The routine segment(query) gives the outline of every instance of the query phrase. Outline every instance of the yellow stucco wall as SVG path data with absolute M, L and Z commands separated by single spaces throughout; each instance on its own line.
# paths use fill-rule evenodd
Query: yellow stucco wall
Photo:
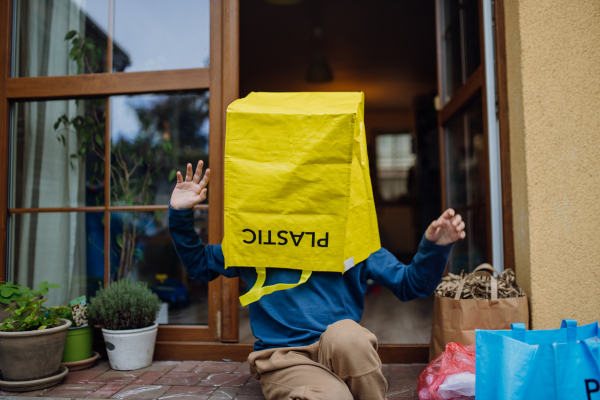
M 561 1 L 557 0 L 505 0 L 511 164 L 517 280 L 530 295 L 532 322 L 534 329 L 556 329 L 563 318 L 577 319 L 580 324 L 600 320 L 600 0 Z

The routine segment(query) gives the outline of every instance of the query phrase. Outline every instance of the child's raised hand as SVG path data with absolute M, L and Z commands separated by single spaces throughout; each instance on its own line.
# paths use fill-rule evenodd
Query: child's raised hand
M 207 191 L 206 186 L 208 184 L 210 175 L 210 169 L 206 170 L 203 178 L 199 179 L 202 173 L 203 161 L 200 160 L 197 165 L 196 172 L 192 175 L 192 164 L 188 163 L 185 180 L 183 180 L 182 175 L 178 170 L 177 175 L 177 183 L 173 191 L 170 202 L 171 207 L 175 209 L 189 209 L 206 199 L 206 195 Z
M 428 240 L 439 245 L 445 245 L 456 242 L 459 239 L 464 239 L 466 235 L 465 230 L 464 232 L 465 225 L 460 214 L 456 214 L 453 209 L 447 209 L 439 218 L 431 223 L 427 230 L 425 235 Z

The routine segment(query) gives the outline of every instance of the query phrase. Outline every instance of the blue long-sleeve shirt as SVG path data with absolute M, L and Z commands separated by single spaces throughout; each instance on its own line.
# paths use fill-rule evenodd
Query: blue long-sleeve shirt
M 349 319 L 359 322 L 363 313 L 368 279 L 376 281 L 388 288 L 402 301 L 431 295 L 441 280 L 453 245 L 439 246 L 423 237 L 417 254 L 408 266 L 401 263 L 388 251 L 382 248 L 343 274 L 336 272 L 313 272 L 307 282 L 292 289 L 274 292 L 249 305 L 251 329 L 258 341 L 254 345 L 255 351 L 278 347 L 303 346 L 316 342 L 329 325 L 343 319 Z M 190 278 L 211 281 L 221 275 L 229 278 L 241 277 L 249 287 L 254 286 L 257 276 L 254 268 L 242 267 L 224 268 L 224 256 L 220 245 L 204 245 L 194 229 L 193 210 L 177 210 L 169 208 L 169 229 L 178 255 Z M 264 286 L 280 283 L 298 283 L 301 271 L 288 269 L 268 268 Z

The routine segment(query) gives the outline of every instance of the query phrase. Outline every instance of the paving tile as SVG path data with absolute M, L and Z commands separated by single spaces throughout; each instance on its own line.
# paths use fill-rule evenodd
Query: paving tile
M 110 365 L 108 361 L 106 360 L 99 360 L 101 361 L 97 361 L 95 365 L 92 367 L 85 370 L 87 371 L 107 371 L 110 369 Z
M 86 398 L 95 399 L 107 399 L 119 391 L 126 387 L 126 385 L 120 384 L 108 384 L 101 387 L 89 396 Z
M 400 389 L 417 390 L 418 381 L 417 377 L 402 377 L 400 378 L 391 378 L 388 382 L 388 388 L 391 392 L 391 390 L 402 390 Z
M 17 396 L 22 392 L 15 392 L 7 391 L 0 389 L 0 396 Z M 32 397 L 34 397 L 33 395 Z
M 429 364 L 411 364 L 411 369 L 413 374 L 418 376 L 423 370 L 425 370 L 428 365 Z
M 410 399 L 414 398 L 414 390 L 408 389 L 391 389 L 386 392 L 386 397 L 388 400 L 397 399 Z
M 136 370 L 136 371 L 145 372 L 168 372 L 178 367 L 181 363 L 177 362 L 176 364 L 153 364 L 147 367 Z
M 45 397 L 48 391 L 49 391 L 57 387 L 58 386 L 54 386 L 54 387 L 32 391 L 24 392 L 17 392 L 20 393 L 16 396 L 21 397 Z
M 69 372 L 65 378 L 61 383 L 64 384 L 74 384 L 87 383 L 91 380 L 94 379 L 103 373 L 103 371 L 99 371 L 97 370 L 93 371 L 89 370 L 83 370 L 77 371 Z
M 156 399 L 160 397 L 167 391 L 170 389 L 170 386 L 152 385 L 130 385 L 121 390 L 111 398 L 118 399 L 128 399 L 147 400 Z
M 90 395 L 98 389 L 104 385 L 98 384 L 64 384 L 56 387 L 48 392 L 44 393 L 44 397 L 59 398 L 84 398 Z
M 163 376 L 167 372 L 161 371 L 150 371 L 152 372 L 147 372 L 132 382 L 132 384 L 143 385 L 150 385 L 152 384 Z
M 204 373 L 186 372 L 169 372 L 161 378 L 154 383 L 157 385 L 184 386 L 195 386 L 199 384 L 203 379 L 207 378 L 208 374 Z
M 251 378 L 251 374 L 235 373 L 219 373 L 210 375 L 198 385 L 200 386 L 218 386 L 231 387 L 242 386 Z
M 202 362 L 198 361 L 185 361 L 180 364 L 174 367 L 171 371 L 174 372 L 189 372 L 195 369 Z
M 250 378 L 248 382 L 242 387 L 238 393 L 238 397 L 241 395 L 261 395 L 263 394 L 261 385 L 259 380 L 253 379 L 255 378 Z
M 130 371 L 120 371 L 110 370 L 103 373 L 96 378 L 90 381 L 90 383 L 100 383 L 107 384 L 111 383 L 120 384 L 130 384 L 146 372 L 138 370 Z
M 245 373 L 250 373 L 249 366 L 248 362 L 242 362 L 234 372 Z
M 265 400 L 267 399 L 263 396 L 265 395 L 238 395 L 236 398 L 236 400 Z
M 180 361 L 154 361 L 153 360 L 152 365 L 167 366 L 172 366 L 174 367 L 180 364 L 182 362 Z
M 212 374 L 221 373 L 233 372 L 239 367 L 240 363 L 236 362 L 220 362 L 208 361 L 202 363 L 195 368 L 194 367 L 194 371 L 199 372 L 204 372 Z
M 222 387 L 215 390 L 215 391 L 210 398 L 210 400 L 231 400 L 235 399 L 237 394 L 239 393 L 240 389 L 239 387 Z
M 398 364 L 390 364 L 388 368 L 388 377 L 392 378 L 393 377 L 402 376 L 400 377 L 409 376 L 413 376 L 414 374 L 411 366 L 410 365 Z
M 207 387 L 185 386 L 172 386 L 167 392 L 160 397 L 160 399 L 179 400 L 189 400 L 193 399 L 202 400 L 207 400 L 211 398 L 215 389 Z
M 381 370 L 382 368 L 382 373 L 386 379 L 387 380 L 389 375 L 390 367 L 390 365 L 388 364 L 383 364 Z

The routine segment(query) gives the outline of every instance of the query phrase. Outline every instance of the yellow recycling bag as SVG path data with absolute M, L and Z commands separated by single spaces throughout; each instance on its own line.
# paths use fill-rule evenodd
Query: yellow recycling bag
M 245 98 L 233 102 L 227 110 L 225 157 L 225 235 L 222 246 L 226 267 L 255 267 L 259 278 L 253 288 L 246 295 L 239 297 L 242 305 L 249 304 L 274 291 L 293 288 L 306 281 L 313 271 L 345 272 L 380 248 L 380 242 L 368 164 L 364 118 L 364 93 L 252 93 Z M 268 268 L 285 268 L 303 270 L 300 281 L 295 284 L 281 284 L 263 287 Z

